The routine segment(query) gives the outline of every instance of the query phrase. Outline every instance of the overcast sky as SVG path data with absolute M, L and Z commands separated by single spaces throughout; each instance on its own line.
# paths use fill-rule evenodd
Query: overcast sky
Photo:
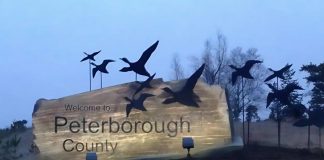
M 250 0 L 238 1 L 225 0 L 221 1 L 211 0 L 139 0 L 135 1 L 118 0 L 114 1 L 84 0 L 57 0 L 53 1 L 35 0 L 0 0 L 0 48 L 1 54 L 0 71 L 1 77 L 0 81 L 1 87 L 0 98 L 1 106 L 0 127 L 6 127 L 14 120 L 26 119 L 30 122 L 33 107 L 37 99 L 42 98 L 52 99 L 87 91 L 88 87 L 88 64 L 79 62 L 83 57 L 83 51 L 90 52 L 103 50 L 97 57 L 98 61 L 108 58 L 115 59 L 126 56 L 132 61 L 137 59 L 143 51 L 157 40 L 161 40 L 159 45 L 147 65 L 151 73 L 156 72 L 158 77 L 170 79 L 170 61 L 174 53 L 178 53 L 185 65 L 187 74 L 192 71 L 188 62 L 190 56 L 202 54 L 205 40 L 215 40 L 218 32 L 222 32 L 227 38 L 229 50 L 240 45 L 245 50 L 251 47 L 256 47 L 264 60 L 265 66 L 278 69 L 289 62 L 294 64 L 294 69 L 299 69 L 301 65 L 311 62 L 318 64 L 324 61 L 324 1 L 306 0 L 278 0 L 268 1 Z M 109 66 L 110 75 L 104 75 L 104 86 L 108 86 L 131 81 L 135 75 L 131 73 L 122 73 L 118 71 L 125 64 L 119 61 Z M 101 87 L 98 76 L 93 84 L 93 88 Z

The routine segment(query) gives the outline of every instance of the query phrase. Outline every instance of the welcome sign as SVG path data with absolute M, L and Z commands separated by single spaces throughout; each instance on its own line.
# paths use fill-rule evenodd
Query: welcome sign
M 33 114 L 34 140 L 40 151 L 39 159 L 63 159 L 78 160 L 85 159 L 86 153 L 91 152 L 96 152 L 99 159 L 160 158 L 158 157 L 171 158 L 179 158 L 185 156 L 188 152 L 182 148 L 182 141 L 183 137 L 192 137 L 195 148 L 191 150 L 192 155 L 206 150 L 220 147 L 231 142 L 231 133 L 226 100 L 224 91 L 220 88 L 216 86 L 209 86 L 199 81 L 194 89 L 195 94 L 199 96 L 198 107 L 188 106 L 178 103 L 163 104 L 163 102 L 169 95 L 162 89 L 166 87 L 176 89 L 184 85 L 184 81 L 180 81 L 164 82 L 160 79 L 156 79 L 151 82 L 153 88 L 145 91 L 145 93 L 133 98 L 136 99 L 146 99 L 143 102 L 146 111 L 134 108 L 127 112 L 127 108 L 131 103 L 127 101 L 127 97 L 131 97 L 138 84 L 134 82 L 106 88 L 53 100 L 46 100 L 42 99 L 37 101 Z

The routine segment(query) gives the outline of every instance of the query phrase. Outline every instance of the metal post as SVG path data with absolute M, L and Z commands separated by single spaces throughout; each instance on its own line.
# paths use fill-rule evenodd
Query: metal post
M 278 131 L 278 147 L 282 146 L 280 144 L 281 138 L 280 134 L 281 130 L 281 123 L 280 125 L 281 118 L 280 120 L 281 116 L 280 118 L 281 114 L 280 116 L 281 109 L 280 108 L 280 104 L 278 104 L 277 107 L 277 117 Z M 277 90 L 279 90 L 279 84 L 278 77 L 276 78 L 277 80 Z
M 89 73 L 90 87 L 90 92 L 91 90 L 91 60 L 89 58 Z
M 102 72 L 100 72 L 101 82 L 101 90 L 102 88 Z
M 242 129 L 243 135 L 243 145 L 245 145 L 245 122 L 244 124 L 245 118 L 245 109 L 244 104 L 245 106 L 244 101 L 244 87 L 243 83 L 244 81 L 242 76 L 241 75 L 242 89 L 242 101 L 243 115 L 243 122 L 242 120 L 243 126 L 243 131 Z

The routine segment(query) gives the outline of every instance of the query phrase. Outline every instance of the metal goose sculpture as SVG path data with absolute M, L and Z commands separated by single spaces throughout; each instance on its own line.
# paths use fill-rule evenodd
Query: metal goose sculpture
M 248 79 L 254 79 L 250 73 L 250 69 L 256 64 L 258 63 L 262 63 L 262 61 L 256 60 L 248 60 L 243 67 L 239 68 L 233 65 L 229 65 L 231 68 L 235 70 L 232 74 L 232 85 L 234 85 L 236 83 L 238 75 L 239 76 L 241 76 Z
M 83 58 L 80 62 L 82 62 L 88 60 L 89 62 L 89 75 L 90 89 L 91 92 L 91 61 L 95 61 L 95 58 L 94 57 L 102 51 L 100 50 L 91 54 L 87 54 L 86 52 L 82 52 L 87 56 Z
M 95 61 L 94 57 L 102 51 L 100 50 L 91 54 L 87 54 L 86 52 L 82 52 L 87 56 L 80 61 L 81 62 L 82 62 L 86 60 L 90 60 Z
M 116 62 L 114 60 L 106 59 L 108 60 L 104 60 L 100 65 L 98 65 L 94 63 L 90 63 L 94 66 L 95 66 L 93 69 L 93 76 L 92 74 L 93 78 L 94 78 L 97 72 L 100 71 L 102 73 L 109 73 L 107 69 L 107 67 L 108 63 L 112 62 Z
M 130 65 L 128 66 L 130 67 L 125 67 L 120 70 L 122 72 L 134 71 L 136 74 L 136 78 L 138 73 L 139 74 L 145 76 L 150 77 L 150 73 L 146 70 L 145 65 L 148 60 L 157 47 L 159 42 L 160 41 L 156 41 L 154 44 L 144 51 L 142 55 L 139 60 L 135 62 L 131 62 L 126 58 L 121 58 L 121 60 Z
M 270 68 L 268 69 L 273 72 L 273 74 L 267 77 L 264 82 L 266 82 L 272 80 L 272 79 L 278 77 L 276 78 L 285 79 L 284 77 L 284 73 L 286 72 L 291 68 L 292 64 L 289 65 L 288 63 L 286 66 L 277 71 L 274 70 Z
M 107 67 L 108 63 L 112 62 L 116 62 L 114 60 L 106 59 L 108 60 L 104 60 L 100 65 L 98 65 L 92 62 L 91 65 L 95 66 L 93 69 L 92 74 L 93 78 L 94 78 L 97 72 L 100 71 L 101 75 L 100 73 L 101 83 L 101 89 L 102 87 L 102 73 L 109 73 L 107 69 Z
M 155 96 L 156 95 L 145 93 L 142 94 L 138 97 L 140 98 L 134 99 L 134 97 L 131 99 L 127 97 L 124 97 L 125 100 L 129 102 L 130 103 L 126 105 L 126 117 L 129 117 L 129 115 L 131 111 L 133 108 L 136 109 L 143 111 L 147 111 L 145 107 L 144 106 L 144 101 L 149 97 Z
M 167 87 L 163 88 L 164 91 L 172 96 L 171 98 L 167 98 L 167 99 L 163 101 L 163 104 L 168 104 L 176 102 L 178 102 L 184 105 L 196 107 L 200 107 L 199 106 L 197 103 L 198 100 L 199 102 L 199 97 L 195 94 L 193 90 L 199 78 L 203 72 L 205 67 L 205 64 L 202 64 L 200 68 L 191 75 L 186 81 L 185 85 L 178 91 L 174 91 Z
M 248 60 L 243 67 L 239 68 L 233 65 L 230 65 L 228 66 L 235 70 L 232 74 L 232 85 L 234 85 L 236 83 L 238 75 L 239 76 L 241 76 L 242 92 L 243 94 L 244 87 L 243 82 L 243 78 L 252 79 L 254 79 L 250 73 L 251 68 L 256 64 L 258 63 L 262 63 L 262 61 L 256 60 Z M 244 102 L 244 98 L 242 98 L 242 110 L 243 114 L 242 115 L 243 119 L 242 123 L 243 139 L 243 143 L 245 146 L 245 124 L 244 126 L 245 120 L 245 115 Z
M 284 89 L 278 90 L 273 86 L 270 84 L 268 84 L 267 83 L 268 87 L 273 91 L 269 93 L 267 97 L 267 106 L 265 107 L 268 107 L 275 99 L 279 100 L 279 102 L 283 105 L 291 105 L 289 98 L 290 93 L 291 93 L 295 90 L 302 90 L 304 89 L 294 83 L 289 83 Z

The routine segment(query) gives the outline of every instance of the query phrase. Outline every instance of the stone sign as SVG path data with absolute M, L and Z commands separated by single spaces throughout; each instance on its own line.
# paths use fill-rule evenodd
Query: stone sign
M 89 92 L 74 95 L 52 100 L 41 99 L 36 102 L 33 114 L 33 127 L 34 141 L 40 150 L 39 159 L 54 160 L 79 160 L 84 159 L 89 152 L 96 152 L 98 159 L 120 159 L 163 158 L 180 158 L 186 156 L 187 150 L 183 148 L 183 137 L 192 137 L 195 146 L 190 151 L 191 154 L 202 152 L 206 150 L 221 147 L 231 143 L 231 129 L 229 119 L 228 108 L 224 90 L 217 86 L 208 86 L 199 80 L 193 91 L 196 95 L 198 106 L 188 106 L 178 102 L 166 104 L 162 103 L 170 95 L 162 89 L 168 87 L 176 90 L 184 85 L 184 81 L 175 81 L 165 82 L 161 79 L 154 79 L 151 83 L 153 88 L 149 89 L 144 89 L 143 93 L 133 96 L 135 91 L 139 84 L 135 82 L 123 84 Z

